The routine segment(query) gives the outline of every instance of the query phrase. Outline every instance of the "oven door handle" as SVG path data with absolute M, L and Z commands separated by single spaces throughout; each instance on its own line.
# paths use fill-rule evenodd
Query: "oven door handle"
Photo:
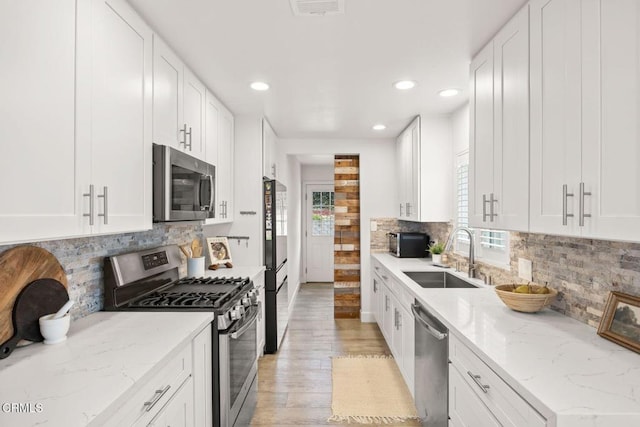
M 241 336 L 254 324 L 258 314 L 258 310 L 255 310 L 251 316 L 247 321 L 245 321 L 243 326 L 239 329 L 229 334 L 230 338 L 233 339 L 237 339 Z

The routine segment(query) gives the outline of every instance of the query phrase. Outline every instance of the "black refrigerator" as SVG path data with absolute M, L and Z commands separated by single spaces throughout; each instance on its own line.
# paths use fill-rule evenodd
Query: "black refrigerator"
M 265 178 L 263 182 L 264 230 L 265 293 L 265 353 L 273 354 L 277 352 L 287 327 L 289 303 L 288 293 L 287 258 L 287 198 L 286 187 L 278 181 Z

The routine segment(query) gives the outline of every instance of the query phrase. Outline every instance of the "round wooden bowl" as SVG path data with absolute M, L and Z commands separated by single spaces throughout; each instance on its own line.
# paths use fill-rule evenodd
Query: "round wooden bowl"
M 507 284 L 505 285 L 499 285 L 495 286 L 495 291 L 503 302 L 510 308 L 515 311 L 531 313 L 539 311 L 551 304 L 556 297 L 558 293 L 555 289 L 549 288 L 549 293 L 545 294 L 539 294 L 533 293 L 529 294 L 525 293 L 516 293 L 512 291 L 519 285 L 515 284 Z M 533 291 L 540 289 L 543 287 L 536 285 L 530 285 Z

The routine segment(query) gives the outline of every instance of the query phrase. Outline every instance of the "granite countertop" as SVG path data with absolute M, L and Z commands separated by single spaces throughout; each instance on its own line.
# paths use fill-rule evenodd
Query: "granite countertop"
M 505 306 L 492 288 L 484 286 L 480 289 L 423 289 L 401 271 L 447 271 L 465 278 L 467 273 L 457 273 L 450 269 L 437 268 L 425 259 L 399 259 L 383 253 L 372 255 L 428 309 L 517 392 L 553 424 L 560 426 L 640 426 L 640 355 L 599 337 L 594 328 L 548 309 L 532 314 L 516 312 Z
M 183 348 L 203 329 L 213 321 L 213 313 L 181 312 L 97 312 L 72 323 L 67 340 L 60 344 L 48 345 L 37 343 L 16 350 L 7 358 L 0 361 L 0 425 L 12 426 L 35 425 L 76 426 L 87 425 L 102 418 L 125 403 L 136 390 L 136 383 L 148 381 L 155 373 L 155 367 L 174 356 Z M 27 412 L 18 413 L 7 410 L 11 403 L 28 404 Z

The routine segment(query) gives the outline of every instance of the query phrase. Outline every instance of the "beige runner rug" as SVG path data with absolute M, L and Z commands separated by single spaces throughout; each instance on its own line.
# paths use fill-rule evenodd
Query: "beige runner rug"
M 334 357 L 332 361 L 332 415 L 328 421 L 350 422 L 365 424 L 388 424 L 417 419 L 417 412 L 411 395 L 392 356 L 376 355 L 369 356 L 354 356 Z

